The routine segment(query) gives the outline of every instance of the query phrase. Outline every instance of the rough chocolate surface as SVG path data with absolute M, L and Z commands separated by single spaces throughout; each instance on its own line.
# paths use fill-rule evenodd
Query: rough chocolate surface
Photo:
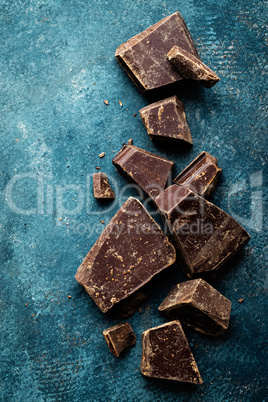
M 193 143 L 191 133 L 187 122 L 183 103 L 175 96 L 173 96 L 154 103 L 145 107 L 139 111 L 141 118 L 151 140 L 166 141 L 173 141 L 171 142 L 180 141 L 185 142 L 192 145 Z
M 120 308 L 120 314 L 121 318 L 128 318 L 134 314 L 147 299 L 146 295 L 139 291 L 137 291 L 126 299 L 122 300 Z
M 94 301 L 103 312 L 107 312 L 113 305 L 133 293 L 145 284 L 155 275 L 175 262 L 176 256 L 174 248 L 169 242 L 167 238 L 143 206 L 137 199 L 130 197 L 121 207 L 104 230 L 78 269 L 75 278 L 83 286 Z
M 167 59 L 171 62 L 184 78 L 199 81 L 206 87 L 209 88 L 215 85 L 220 79 L 215 73 L 198 58 L 193 54 L 188 52 L 187 49 L 183 48 L 180 46 L 175 45 L 167 54 Z
M 166 189 L 157 197 L 155 201 L 161 214 L 166 218 L 171 233 L 175 243 L 181 253 L 185 263 L 185 271 L 188 277 L 212 271 L 216 271 L 218 269 L 241 248 L 249 241 L 250 237 L 243 227 L 224 211 L 196 194 L 185 187 L 174 184 Z
M 130 346 L 134 345 L 136 341 L 136 337 L 134 332 L 132 328 L 128 322 L 124 323 L 121 323 L 104 330 L 103 335 L 107 343 L 112 354 L 118 357 L 123 350 Z
M 93 185 L 94 197 L 98 199 L 113 199 L 115 198 L 115 194 L 110 185 L 106 174 L 101 172 L 99 172 L 93 174 Z
M 218 335 L 225 331 L 228 327 L 229 323 L 231 308 L 231 302 L 225 297 L 205 281 L 200 278 L 198 279 L 192 280 L 176 285 L 171 291 L 159 307 L 159 311 L 161 311 L 172 319 L 177 319 L 198 331 L 210 335 Z
M 211 195 L 214 189 L 222 170 L 218 166 L 217 159 L 208 153 L 204 151 L 199 155 L 175 178 L 174 183 L 182 185 L 186 187 L 200 195 L 205 196 Z
M 120 173 L 135 181 L 142 189 L 146 193 L 153 199 L 157 197 L 164 189 L 169 176 L 174 165 L 173 162 L 154 154 L 148 152 L 132 145 L 124 145 L 117 155 L 113 158 L 113 163 Z
M 142 333 L 142 355 L 140 369 L 143 375 L 151 377 L 173 380 L 197 384 L 202 384 L 202 379 L 194 358 L 192 354 L 186 337 L 179 321 L 173 321 L 154 328 L 150 329 Z
M 133 37 L 117 48 L 115 56 L 122 65 L 130 77 L 142 92 L 162 87 L 174 83 L 183 79 L 182 76 L 167 59 L 166 55 L 173 45 L 177 44 L 198 58 L 199 56 L 188 30 L 182 17 L 178 11 L 153 25 L 141 33 Z

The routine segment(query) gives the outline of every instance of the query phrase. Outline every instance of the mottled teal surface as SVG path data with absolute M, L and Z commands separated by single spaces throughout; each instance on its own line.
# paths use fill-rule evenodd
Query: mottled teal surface
M 0 65 L 1 209 L 1 251 L 0 326 L 1 330 L 0 399 L 4 401 L 213 401 L 262 401 L 266 398 L 267 368 L 265 360 L 267 333 L 266 310 L 267 286 L 265 224 L 265 163 L 267 156 L 265 113 L 265 73 L 267 69 L 265 57 L 265 5 L 261 0 L 183 0 L 179 1 L 141 0 L 92 1 L 78 0 L 2 0 L 0 4 Z M 77 268 L 103 228 L 102 218 L 106 224 L 120 206 L 118 200 L 109 210 L 93 199 L 90 177 L 97 166 L 116 179 L 118 192 L 127 183 L 116 171 L 111 162 L 114 155 L 131 136 L 135 144 L 174 160 L 176 164 L 176 174 L 204 149 L 217 157 L 223 174 L 212 201 L 236 218 L 249 232 L 252 238 L 245 248 L 212 283 L 221 292 L 233 302 L 229 329 L 222 338 L 213 339 L 185 330 L 204 382 L 200 387 L 153 380 L 142 376 L 139 370 L 141 351 L 141 332 L 167 321 L 156 309 L 172 286 L 185 278 L 177 265 L 164 272 L 147 287 L 149 301 L 129 320 L 137 336 L 137 344 L 118 359 L 112 356 L 102 336 L 102 330 L 119 321 L 116 316 L 102 313 L 74 278 Z M 216 71 L 222 81 L 209 90 L 195 86 L 181 88 L 177 95 L 184 103 L 195 146 L 189 151 L 156 147 L 151 142 L 139 117 L 132 116 L 149 102 L 134 86 L 114 57 L 116 47 L 145 28 L 177 10 L 183 15 L 202 59 Z M 138 194 L 132 189 L 127 189 L 124 196 Z M 100 152 L 107 153 L 102 160 L 98 156 Z M 109 107 L 102 102 L 109 99 Z

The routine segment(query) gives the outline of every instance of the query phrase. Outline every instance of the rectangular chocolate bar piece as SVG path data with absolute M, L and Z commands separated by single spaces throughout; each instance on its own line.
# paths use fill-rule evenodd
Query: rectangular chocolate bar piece
M 103 335 L 105 339 L 112 354 L 118 357 L 123 350 L 130 346 L 134 345 L 136 341 L 136 337 L 134 332 L 132 328 L 128 322 L 124 323 L 121 323 L 104 330 Z
M 133 81 L 142 92 L 159 88 L 183 80 L 182 76 L 167 59 L 166 55 L 173 45 L 177 44 L 198 58 L 199 56 L 189 32 L 183 19 L 180 13 L 176 12 L 153 25 L 141 33 L 133 37 L 119 47 L 116 51 L 115 56 L 124 68 Z
M 194 54 L 190 53 L 185 49 L 176 45 L 171 48 L 167 55 L 167 59 L 174 65 L 177 70 L 184 78 L 188 79 L 192 79 L 198 81 L 208 88 L 214 86 L 220 79 L 215 73 L 198 58 Z
M 115 198 L 115 194 L 110 185 L 106 174 L 101 172 L 99 172 L 93 174 L 93 185 L 94 197 L 98 199 L 113 199 Z
M 192 145 L 193 143 L 191 133 L 187 122 L 183 103 L 176 96 L 172 96 L 163 100 L 156 102 L 145 107 L 139 111 L 143 123 L 151 140 L 160 141 L 186 143 Z
M 222 170 L 218 166 L 217 159 L 208 153 L 203 151 L 175 178 L 174 183 L 181 185 L 188 188 L 198 194 L 202 196 L 210 196 L 212 193 L 218 180 Z
M 231 302 L 225 297 L 205 281 L 200 278 L 198 279 L 192 280 L 176 285 L 161 304 L 158 309 L 172 319 L 177 319 L 194 329 L 205 334 L 212 335 L 220 335 L 228 328 L 231 309 Z
M 76 280 L 83 286 L 102 312 L 106 312 L 113 307 L 113 305 L 126 298 L 144 285 L 155 275 L 174 263 L 176 259 L 176 255 L 174 247 L 169 243 L 168 239 L 141 203 L 141 202 L 131 196 L 121 207 L 104 230 L 80 266 L 75 276 Z
M 216 206 L 185 187 L 174 184 L 166 189 L 157 197 L 155 201 L 160 213 L 164 216 L 168 223 L 169 229 L 174 241 L 184 260 L 186 276 L 190 277 L 206 273 L 217 270 L 240 249 L 249 241 L 250 237 L 240 224 L 225 212 Z
M 138 184 L 143 191 L 153 199 L 154 199 L 162 192 L 166 185 L 169 176 L 174 166 L 174 162 L 168 160 L 159 156 L 132 145 L 124 145 L 117 155 L 114 158 L 112 162 L 120 173 L 134 181 Z
M 203 382 L 186 337 L 179 321 L 174 321 L 149 329 L 142 333 L 142 355 L 140 369 L 143 375 L 150 377 L 186 382 L 196 384 L 202 384 Z

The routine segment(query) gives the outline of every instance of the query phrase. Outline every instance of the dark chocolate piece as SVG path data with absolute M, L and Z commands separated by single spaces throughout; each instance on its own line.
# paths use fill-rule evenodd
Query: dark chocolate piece
M 107 312 L 112 306 L 130 295 L 140 288 L 146 283 L 155 275 L 175 262 L 176 258 L 175 248 L 169 243 L 167 238 L 141 203 L 141 202 L 131 196 L 121 207 L 104 230 L 78 269 L 75 278 L 86 290 L 94 301 L 103 312 Z
M 177 319 L 194 329 L 200 332 L 210 335 L 219 335 L 225 331 L 228 327 L 229 323 L 231 308 L 231 301 L 225 297 L 205 281 L 200 278 L 198 279 L 192 280 L 176 285 L 171 291 L 159 307 L 159 310 L 166 314 L 170 319 Z
M 183 19 L 178 11 L 151 26 L 141 33 L 133 37 L 117 48 L 115 56 L 124 68 L 130 77 L 142 92 L 162 87 L 183 80 L 182 76 L 167 59 L 166 55 L 173 45 L 177 44 L 199 58 L 199 56 L 189 32 Z
M 166 189 L 157 197 L 155 201 L 161 214 L 166 218 L 171 233 L 175 243 L 181 254 L 185 262 L 185 270 L 188 277 L 218 270 L 221 266 L 249 241 L 250 237 L 240 224 L 218 207 L 183 186 L 174 184 Z
M 93 174 L 93 185 L 94 197 L 98 199 L 113 199 L 115 198 L 115 194 L 110 185 L 106 174 L 101 172 L 99 172 Z
M 142 189 L 147 194 L 153 199 L 157 197 L 164 189 L 169 176 L 174 165 L 174 162 L 168 160 L 157 155 L 151 153 L 132 145 L 124 145 L 117 155 L 114 158 L 112 162 L 120 173 L 135 181 Z
M 215 85 L 220 79 L 215 73 L 198 58 L 193 54 L 188 52 L 187 49 L 175 45 L 167 54 L 167 59 L 171 62 L 184 78 L 199 81 L 206 87 L 209 88 Z
M 125 319 L 128 318 L 134 314 L 139 308 L 147 299 L 146 295 L 139 291 L 133 294 L 126 299 L 122 300 L 121 305 L 121 318 Z
M 118 357 L 123 350 L 130 346 L 134 345 L 136 341 L 136 337 L 132 329 L 132 328 L 128 322 L 124 323 L 121 323 L 111 327 L 103 331 L 103 335 L 107 343 L 112 354 Z
M 173 321 L 154 328 L 152 328 L 142 333 L 142 355 L 140 369 L 142 374 L 146 376 L 179 381 L 197 384 L 202 384 L 203 382 L 194 358 L 191 351 L 186 337 L 179 321 Z
M 214 189 L 222 170 L 218 166 L 217 159 L 208 153 L 207 152 L 203 152 L 199 155 L 175 178 L 174 183 L 185 186 L 196 193 L 203 196 L 210 196 Z
M 191 133 L 187 121 L 183 103 L 178 100 L 177 96 L 173 96 L 154 103 L 145 107 L 139 111 L 143 123 L 151 140 L 168 141 L 176 142 L 175 141 L 185 142 L 192 145 L 193 143 Z

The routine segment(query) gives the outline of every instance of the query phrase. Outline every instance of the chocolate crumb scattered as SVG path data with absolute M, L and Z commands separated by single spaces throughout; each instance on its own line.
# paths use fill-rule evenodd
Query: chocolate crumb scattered
M 136 113 L 132 116 L 135 117 L 137 116 L 137 113 Z
M 128 141 L 128 145 L 133 145 L 133 139 L 129 139 Z
M 96 167 L 96 170 L 100 170 L 100 167 Z
M 103 152 L 99 154 L 99 157 L 102 158 L 105 156 L 105 152 Z
M 73 297 L 70 295 L 68 295 L 68 298 L 71 299 Z
M 240 303 L 241 303 L 245 300 L 242 298 L 237 301 Z
M 120 107 L 124 106 L 123 105 L 121 101 L 119 101 L 119 102 Z
M 104 224 L 104 220 L 100 220 L 101 223 Z
M 25 306 L 29 305 L 27 304 L 29 303 L 25 303 Z
M 104 100 L 103 103 L 107 105 L 109 105 L 109 104 L 108 100 Z

